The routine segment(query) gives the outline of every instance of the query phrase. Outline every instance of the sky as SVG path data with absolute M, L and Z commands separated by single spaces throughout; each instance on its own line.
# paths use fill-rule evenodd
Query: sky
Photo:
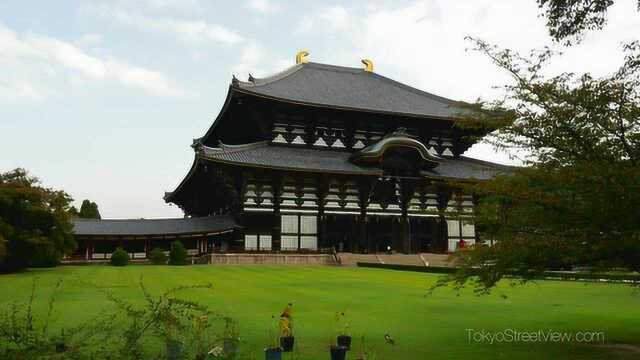
M 465 36 L 477 37 L 496 45 L 524 52 L 552 44 L 534 0 L 372 0 L 351 2 L 250 0 L 223 1 L 203 0 L 131 0 L 75 1 L 4 0 L 0 2 L 0 172 L 23 166 L 47 186 L 66 190 L 78 203 L 87 198 L 98 203 L 103 218 L 150 218 L 182 216 L 180 209 L 163 201 L 163 192 L 173 190 L 187 173 L 193 161 L 192 139 L 202 136 L 210 126 L 221 107 L 233 74 L 245 80 L 249 73 L 260 78 L 294 65 L 296 51 L 308 49 L 312 61 L 360 68 L 360 58 L 372 59 L 377 73 L 439 95 L 458 100 L 494 99 L 501 94 L 495 87 L 509 82 L 509 78 L 484 56 L 471 50 Z M 635 38 L 640 32 L 640 18 L 634 0 L 618 0 L 611 10 L 606 30 L 588 33 L 583 43 L 568 50 L 550 66 L 550 73 L 566 71 L 604 75 L 615 70 L 622 60 L 621 43 Z M 502 163 L 518 163 L 509 154 L 496 152 L 487 144 L 476 144 L 464 155 Z

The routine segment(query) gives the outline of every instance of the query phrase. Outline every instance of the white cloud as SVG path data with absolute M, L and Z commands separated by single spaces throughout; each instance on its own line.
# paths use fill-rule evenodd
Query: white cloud
M 265 48 L 255 43 L 251 43 L 243 47 L 239 61 L 232 68 L 233 73 L 241 77 L 245 77 L 249 73 L 255 76 L 260 76 L 264 75 L 261 69 L 262 62 L 265 58 Z
M 102 36 L 99 34 L 93 33 L 89 33 L 83 35 L 78 39 L 74 42 L 79 46 L 92 46 L 100 44 L 102 41 Z
M 350 15 L 346 8 L 339 6 L 332 6 L 320 9 L 312 15 L 303 16 L 297 25 L 296 30 L 301 33 L 308 33 L 312 31 L 335 31 L 347 28 L 350 23 Z
M 282 6 L 280 4 L 276 4 L 269 0 L 248 0 L 247 7 L 255 11 L 263 13 L 272 13 L 277 12 L 282 10 Z
M 133 66 L 120 60 L 113 58 L 108 58 L 104 63 L 107 76 L 116 79 L 123 84 L 144 90 L 149 93 L 160 96 L 179 97 L 186 97 L 195 95 L 195 94 L 173 86 L 169 82 L 164 75 L 158 72 L 139 67 Z
M 293 55 L 290 60 L 279 58 L 272 52 L 260 44 L 255 42 L 252 42 L 243 47 L 239 59 L 232 68 L 232 73 L 242 80 L 244 80 L 248 77 L 249 73 L 256 77 L 263 77 L 272 75 L 277 72 L 279 72 L 293 65 Z
M 333 30 L 337 30 L 345 28 L 349 22 L 349 15 L 347 11 L 344 7 L 338 6 L 333 6 L 328 8 L 325 12 L 320 13 L 320 19 Z
M 221 25 L 213 24 L 200 20 L 184 20 L 166 16 L 156 17 L 147 16 L 113 7 L 103 6 L 99 6 L 89 10 L 109 19 L 113 19 L 123 24 L 136 27 L 141 30 L 168 33 L 192 40 L 200 39 L 230 44 L 238 43 L 244 39 L 240 34 Z
M 33 85 L 25 82 L 15 81 L 4 81 L 0 77 L 0 101 L 4 101 L 10 103 L 25 101 L 39 101 L 44 99 L 50 95 L 47 89 L 41 88 L 37 88 Z
M 182 97 L 195 95 L 185 90 L 173 86 L 163 74 L 159 72 L 130 64 L 123 60 L 112 57 L 101 58 L 89 54 L 79 47 L 68 42 L 50 37 L 31 34 L 20 36 L 0 23 L 0 64 L 11 71 L 0 73 L 0 99 L 11 101 L 16 101 L 20 99 L 31 100 L 40 100 L 53 93 L 45 88 L 50 82 L 47 78 L 55 77 L 57 73 L 53 67 L 60 67 L 68 70 L 72 76 L 78 76 L 97 81 L 112 81 L 131 88 L 137 88 L 156 96 Z M 72 79 L 71 83 L 78 83 Z

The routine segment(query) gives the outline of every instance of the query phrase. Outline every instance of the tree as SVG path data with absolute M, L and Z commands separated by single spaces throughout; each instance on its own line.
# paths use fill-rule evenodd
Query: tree
M 84 199 L 81 205 L 80 211 L 78 213 L 78 217 L 82 218 L 91 219 L 101 219 L 101 216 L 99 212 L 98 205 L 94 202 Z M 76 209 L 74 207 L 72 211 Z
M 165 265 L 167 262 L 168 258 L 164 251 L 160 248 L 153 248 L 149 255 L 149 258 L 152 264 L 157 265 Z
M 187 253 L 183 245 L 180 241 L 175 241 L 171 243 L 169 258 L 169 265 L 187 265 Z
M 573 267 L 579 265 L 598 270 L 609 270 L 620 267 L 640 272 L 640 131 L 640 44 L 634 43 L 625 46 L 626 55 L 624 63 L 615 73 L 602 78 L 565 73 L 552 77 L 543 77 L 543 70 L 554 53 L 548 49 L 523 57 L 509 50 L 501 50 L 480 40 L 473 40 L 479 50 L 513 77 L 515 83 L 504 87 L 507 96 L 499 102 L 475 104 L 475 112 L 460 122 L 460 126 L 472 126 L 480 121 L 488 121 L 500 129 L 487 140 L 499 148 L 522 148 L 532 154 L 526 167 L 471 188 L 480 200 L 476 215 L 477 229 L 485 239 L 497 240 L 495 246 L 480 246 L 457 253 L 462 266 L 459 272 L 443 280 L 461 286 L 472 280 L 480 291 L 488 291 L 506 274 L 516 274 L 526 281 L 546 271 Z
M 606 23 L 606 15 L 609 8 L 614 2 L 614 0 L 537 0 L 539 7 L 543 9 L 544 15 L 547 19 L 547 25 L 550 34 L 555 41 L 565 41 L 565 44 L 569 45 L 573 42 L 579 42 L 583 33 L 588 30 L 598 30 L 603 28 Z M 640 1 L 638 1 L 638 8 L 640 11 Z
M 0 233 L 0 262 L 1 264 L 4 260 L 6 256 L 6 241 Z
M 110 260 L 110 264 L 114 266 L 124 266 L 128 265 L 129 261 L 129 255 L 123 248 L 119 247 L 112 253 Z
M 43 254 L 48 254 L 53 262 L 59 261 L 65 253 L 69 253 L 75 248 L 69 214 L 68 213 L 71 197 L 65 192 L 48 188 L 42 186 L 37 178 L 31 176 L 23 169 L 17 169 L 4 173 L 0 173 L 0 244 L 0 272 L 14 271 L 25 268 L 35 260 L 42 259 Z

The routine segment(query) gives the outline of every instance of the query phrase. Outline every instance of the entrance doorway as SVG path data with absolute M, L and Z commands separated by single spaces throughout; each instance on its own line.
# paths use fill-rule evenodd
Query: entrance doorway
M 393 216 L 369 216 L 367 226 L 369 248 L 369 252 L 386 252 L 390 250 L 394 250 L 398 251 L 401 249 L 393 242 L 397 243 L 399 239 L 394 239 L 394 227 L 397 226 Z
M 357 240 L 357 226 L 356 217 L 351 215 L 332 215 L 326 215 L 326 232 L 325 237 L 328 245 L 334 247 L 339 252 L 353 252 L 355 247 L 355 243 Z

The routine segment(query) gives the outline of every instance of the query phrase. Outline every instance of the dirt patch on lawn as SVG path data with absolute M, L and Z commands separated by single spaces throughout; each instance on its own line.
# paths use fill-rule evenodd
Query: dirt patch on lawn
M 592 344 L 587 346 L 593 347 L 599 349 L 605 349 L 617 358 L 622 359 L 635 359 L 640 358 L 640 345 L 636 344 L 618 344 L 606 343 L 604 344 Z

